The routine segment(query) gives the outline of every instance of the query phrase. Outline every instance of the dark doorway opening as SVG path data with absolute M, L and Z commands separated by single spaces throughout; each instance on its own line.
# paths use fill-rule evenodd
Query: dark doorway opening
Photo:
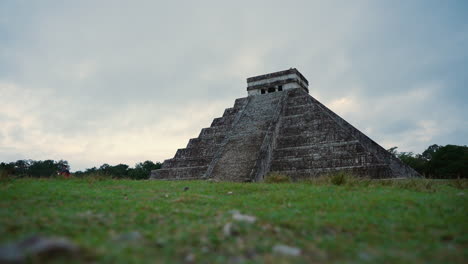
M 265 94 L 265 90 L 263 89 L 261 89 L 261 94 Z
M 269 88 L 268 89 L 268 93 L 270 93 L 275 92 L 275 88 L 273 87 Z

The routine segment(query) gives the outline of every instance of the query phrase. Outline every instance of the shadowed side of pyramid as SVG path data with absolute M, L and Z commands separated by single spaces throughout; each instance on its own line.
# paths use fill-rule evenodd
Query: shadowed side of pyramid
M 173 158 L 165 161 L 161 169 L 152 172 L 151 179 L 181 180 L 198 179 L 210 179 L 226 181 L 261 181 L 268 172 L 284 173 L 294 179 L 302 179 L 338 171 L 347 171 L 354 174 L 376 178 L 409 177 L 419 177 L 418 173 L 398 159 L 308 94 L 308 82 L 295 68 L 284 71 L 248 78 L 248 97 L 237 99 L 233 108 L 226 109 L 222 117 L 214 120 L 210 128 L 203 128 L 198 138 L 191 139 L 185 149 L 179 149 Z
M 347 171 L 357 175 L 367 176 L 373 178 L 408 177 L 420 176 L 419 174 L 396 158 L 387 151 L 301 89 L 297 89 L 289 92 L 285 110 L 280 119 L 280 127 L 274 148 L 270 171 L 280 172 L 288 175 L 295 179 L 311 177 L 336 171 Z

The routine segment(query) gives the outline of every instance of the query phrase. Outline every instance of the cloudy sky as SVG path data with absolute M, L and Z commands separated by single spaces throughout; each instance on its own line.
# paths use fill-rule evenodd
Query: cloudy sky
M 0 4 L 0 161 L 10 162 L 20 159 L 64 159 L 69 161 L 73 171 L 108 163 L 112 165 L 123 163 L 131 165 L 144 160 L 162 161 L 173 156 L 177 149 L 185 147 L 189 138 L 195 137 L 238 98 L 246 96 L 246 77 L 296 67 L 308 78 L 312 95 L 384 147 L 398 146 L 400 151 L 422 152 L 430 143 L 468 145 L 468 1 L 407 0 L 397 1 L 180 1 L 48 1 L 2 0 Z

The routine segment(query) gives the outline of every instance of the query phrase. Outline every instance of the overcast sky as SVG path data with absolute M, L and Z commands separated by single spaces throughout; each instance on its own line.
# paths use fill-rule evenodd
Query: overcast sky
M 0 4 L 0 161 L 63 159 L 68 160 L 73 171 L 108 163 L 112 165 L 123 163 L 133 166 L 137 162 L 148 160 L 159 161 L 173 157 L 177 149 L 185 147 L 189 139 L 195 137 L 238 98 L 246 96 L 246 77 L 296 67 L 309 81 L 312 95 L 385 148 L 398 146 L 400 151 L 422 152 L 430 143 L 468 145 L 468 1 L 407 0 L 397 1 L 238 1 L 44 1 L 2 0 Z

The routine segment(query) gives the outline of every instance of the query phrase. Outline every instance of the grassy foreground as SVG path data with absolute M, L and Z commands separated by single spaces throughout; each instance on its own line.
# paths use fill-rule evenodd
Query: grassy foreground
M 431 263 L 466 263 L 468 256 L 468 193 L 464 183 L 442 182 L 423 180 L 412 180 L 400 182 L 361 182 L 339 186 L 324 183 L 248 184 L 193 181 L 187 182 L 78 179 L 59 180 L 16 179 L 0 181 L 0 244 L 18 240 L 32 234 L 67 237 L 81 247 L 87 256 L 86 260 L 101 263 L 178 263 L 183 262 L 206 263 Z M 301 251 L 299 256 L 280 255 L 272 251 L 273 246 L 281 244 L 297 248 Z M 231 210 L 237 210 L 244 214 L 257 217 L 254 223 L 233 220 Z M 228 233 L 226 223 L 231 223 Z

